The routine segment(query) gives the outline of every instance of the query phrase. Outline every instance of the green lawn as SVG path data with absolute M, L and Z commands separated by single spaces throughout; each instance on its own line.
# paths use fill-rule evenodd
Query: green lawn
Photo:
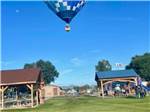
M 125 98 L 110 98 L 105 99 L 94 97 L 85 97 L 73 98 L 67 97 L 69 98 L 64 97 L 66 98 L 53 98 L 49 100 L 44 104 L 39 106 L 39 107 L 32 109 L 15 110 L 3 111 L 4 112 L 150 112 L 150 97 L 146 97 L 145 99 Z

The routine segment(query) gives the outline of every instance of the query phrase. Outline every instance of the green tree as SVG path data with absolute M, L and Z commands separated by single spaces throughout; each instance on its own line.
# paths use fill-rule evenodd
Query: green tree
M 40 68 L 42 73 L 43 81 L 44 79 L 45 84 L 50 84 L 50 83 L 55 81 L 55 79 L 59 76 L 59 72 L 58 72 L 53 64 L 49 61 L 47 61 L 39 60 L 39 61 L 32 63 L 28 64 L 30 63 L 25 64 L 24 67 L 25 69 L 32 68 Z
M 96 66 L 95 65 L 96 71 L 108 71 L 112 70 L 112 68 L 108 60 L 102 60 L 101 62 L 100 60 Z
M 79 86 L 78 86 L 73 86 L 73 90 L 74 88 L 78 93 L 80 88 Z
M 126 69 L 134 69 L 135 70 L 137 74 L 141 76 L 141 78 L 145 79 L 146 81 L 150 81 L 150 53 L 145 53 L 145 54 L 140 56 L 136 55 L 137 56 L 132 57 L 130 64 L 126 66 Z
M 90 85 L 86 84 L 80 87 L 83 88 L 85 90 L 90 89 Z

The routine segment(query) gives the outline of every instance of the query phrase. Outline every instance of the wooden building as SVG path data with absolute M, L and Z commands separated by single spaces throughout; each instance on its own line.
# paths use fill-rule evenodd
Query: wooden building
M 36 106 L 39 104 L 44 103 L 44 83 L 42 80 L 41 72 L 40 69 L 39 69 L 33 68 L 35 69 L 26 69 L 8 70 L 2 70 L 0 76 L 0 109 L 17 108 L 35 107 Z
M 95 79 L 97 83 L 98 87 L 99 95 L 100 96 L 104 97 L 104 89 L 105 85 L 112 85 L 112 83 L 117 82 L 123 82 L 127 83 L 127 87 L 128 87 L 129 94 L 131 94 L 131 83 L 135 85 L 139 84 L 138 83 L 138 77 L 139 77 L 135 71 L 131 69 L 132 70 L 122 70 L 110 71 L 96 72 L 95 75 Z
M 64 92 L 59 86 L 55 85 L 47 85 L 44 87 L 45 93 L 45 98 L 48 99 L 52 97 L 64 96 L 65 93 Z

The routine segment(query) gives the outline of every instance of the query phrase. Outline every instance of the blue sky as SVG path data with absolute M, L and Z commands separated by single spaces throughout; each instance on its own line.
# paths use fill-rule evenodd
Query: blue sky
M 74 84 L 78 85 L 89 84 L 95 84 L 94 78 L 95 66 L 99 60 L 105 59 L 109 60 L 113 67 L 113 69 L 118 69 L 115 67 L 115 63 L 121 63 L 125 65 L 129 63 L 132 56 L 139 54 L 139 55 L 150 51 L 149 28 L 150 10 L 148 2 L 88 2 L 85 6 L 73 20 L 71 23 L 71 31 L 68 33 L 64 31 L 65 23 L 61 20 L 51 11 L 47 7 L 43 2 L 2 2 L 2 40 L 2 44 L 1 55 L 2 53 L 1 69 L 14 69 L 23 68 L 24 63 L 30 63 L 36 61 L 40 59 L 47 60 L 51 61 L 56 67 L 60 74 L 58 79 L 54 83 L 61 85 L 69 85 Z

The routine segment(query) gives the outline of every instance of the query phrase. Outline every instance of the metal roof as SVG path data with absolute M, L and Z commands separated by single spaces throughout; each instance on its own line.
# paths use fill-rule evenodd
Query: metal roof
M 132 69 L 128 70 L 122 70 L 108 71 L 96 72 L 95 75 L 95 80 L 100 79 L 105 79 L 116 78 L 120 78 L 133 77 L 138 77 L 137 73 Z

